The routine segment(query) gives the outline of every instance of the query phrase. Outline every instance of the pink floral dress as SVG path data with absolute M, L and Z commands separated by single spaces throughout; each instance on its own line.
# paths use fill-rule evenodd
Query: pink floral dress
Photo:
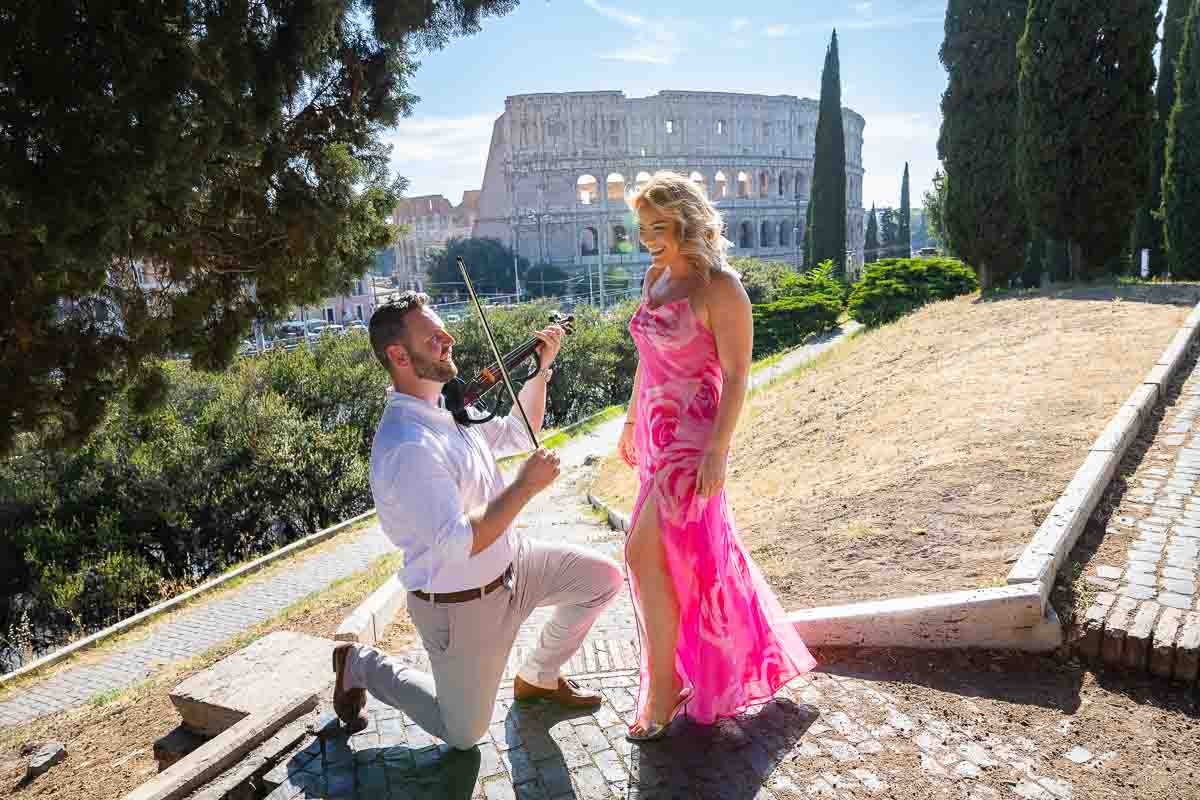
M 722 389 L 722 375 L 714 337 L 694 313 L 687 297 L 652 308 L 645 298 L 629 325 L 640 355 L 641 381 L 636 403 L 635 437 L 641 486 L 631 519 L 633 531 L 647 498 L 654 494 L 666 563 L 680 606 L 676 669 L 683 686 L 693 689 L 686 715 L 704 725 L 770 699 L 781 686 L 817 665 L 739 538 L 723 491 L 709 499 L 696 495 L 696 481 L 702 454 L 714 428 Z M 643 645 L 637 715 L 643 715 L 649 681 L 647 654 Z M 640 631 L 644 643 L 644 621 L 635 581 L 630 581 Z

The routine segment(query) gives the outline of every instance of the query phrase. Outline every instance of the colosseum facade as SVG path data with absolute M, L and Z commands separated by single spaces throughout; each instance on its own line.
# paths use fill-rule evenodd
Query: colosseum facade
M 628 98 L 617 90 L 509 96 L 493 130 L 473 235 L 503 240 L 532 262 L 554 263 L 575 274 L 622 265 L 630 274 L 643 275 L 650 258 L 638 242 L 633 217 L 625 202 L 626 194 L 661 168 L 680 172 L 703 184 L 726 218 L 726 236 L 735 244 L 730 255 L 746 255 L 798 263 L 811 182 L 818 101 L 804 98 L 731 93 L 664 91 L 647 98 Z M 855 273 L 861 268 L 864 237 L 862 145 L 865 118 L 850 109 L 843 109 L 847 157 L 848 268 Z

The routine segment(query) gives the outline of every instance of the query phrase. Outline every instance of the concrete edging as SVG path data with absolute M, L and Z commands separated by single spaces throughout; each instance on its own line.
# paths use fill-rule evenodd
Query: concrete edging
M 254 573 L 276 561 L 302 551 L 331 538 L 345 529 L 375 514 L 373 509 L 305 537 L 242 566 L 221 575 L 187 592 L 165 601 L 69 645 L 44 656 L 12 672 L 0 676 L 0 686 L 11 681 L 54 664 L 171 611 L 238 578 Z
M 339 626 L 333 638 L 337 641 L 347 641 L 372 646 L 377 645 L 384 637 L 386 630 L 398 612 L 406 606 L 407 592 L 398 575 L 393 575 L 370 595 L 345 618 Z
M 1058 572 L 1073 548 L 1087 521 L 1114 476 L 1123 456 L 1163 397 L 1200 332 L 1200 303 L 1197 303 L 1164 352 L 1091 446 L 1085 459 L 1007 576 L 1009 585 L 1040 584 L 1042 610 L 1048 609 L 1048 599 Z
M 247 716 L 219 735 L 208 741 L 146 783 L 126 795 L 124 800 L 180 800 L 222 773 L 281 728 L 316 708 L 318 699 L 317 694 L 290 698 L 260 713 Z

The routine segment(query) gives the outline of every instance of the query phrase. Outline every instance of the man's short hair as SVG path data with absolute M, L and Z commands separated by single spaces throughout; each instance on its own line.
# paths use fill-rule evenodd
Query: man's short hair
M 386 351 L 387 346 L 401 342 L 406 331 L 405 319 L 409 313 L 428 304 L 430 298 L 425 294 L 408 289 L 381 306 L 373 313 L 369 323 L 369 337 L 372 348 L 377 358 L 385 370 L 390 370 L 390 363 Z

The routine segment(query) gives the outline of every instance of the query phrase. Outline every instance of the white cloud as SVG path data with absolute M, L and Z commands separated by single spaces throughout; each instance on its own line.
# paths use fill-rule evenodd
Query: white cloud
M 732 19 L 731 28 L 734 33 L 740 32 L 750 26 L 750 20 L 744 17 L 739 17 Z
M 764 30 L 764 35 L 769 38 L 781 38 L 791 34 L 792 30 L 791 26 L 784 24 L 773 24 L 768 26 Z
M 873 2 L 870 0 L 864 0 L 866 1 L 852 3 L 851 8 L 858 14 L 864 16 L 870 15 L 873 11 Z
M 403 119 L 384 137 L 392 146 L 391 165 L 393 172 L 409 179 L 408 196 L 441 193 L 454 203 L 459 203 L 463 189 L 480 189 L 493 127 L 497 115 L 474 115 L 459 118 L 419 117 Z
M 684 49 L 677 31 L 678 25 L 666 19 L 651 19 L 593 0 L 584 0 L 585 5 L 602 16 L 615 22 L 632 31 L 634 35 L 631 46 L 600 54 L 602 59 L 636 63 L 663 65 L 673 64 Z

